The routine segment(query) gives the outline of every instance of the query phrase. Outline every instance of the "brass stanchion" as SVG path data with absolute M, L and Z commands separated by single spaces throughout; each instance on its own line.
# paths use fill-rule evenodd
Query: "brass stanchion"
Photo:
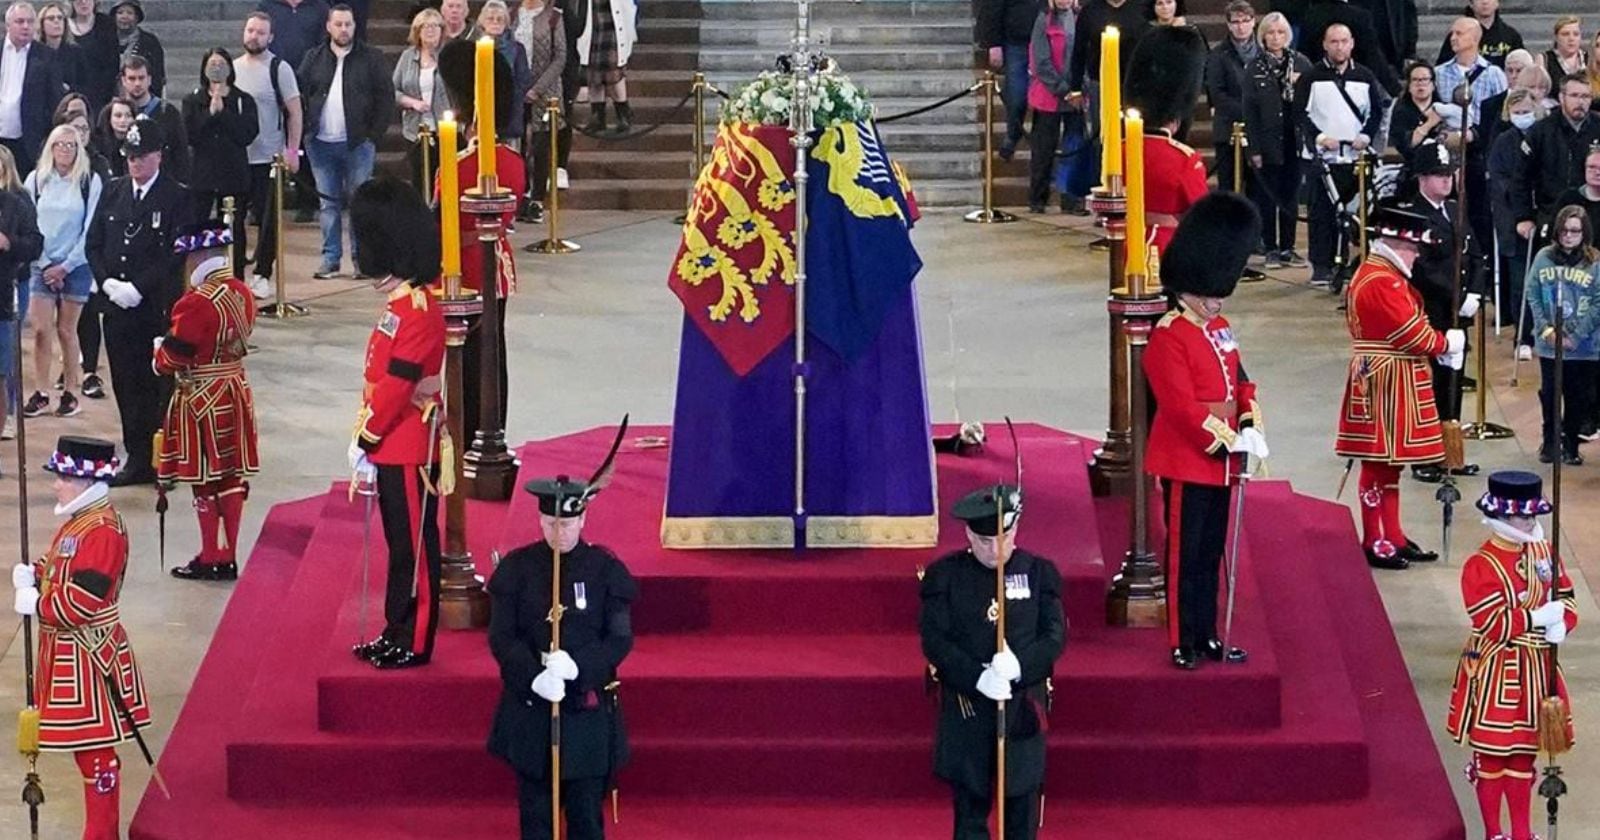
M 271 166 L 272 193 L 271 202 L 272 227 L 275 235 L 274 248 L 274 301 L 258 309 L 258 316 L 282 320 L 305 315 L 309 312 L 305 306 L 289 302 L 286 295 L 286 269 L 284 223 L 285 202 L 284 185 L 287 175 L 287 167 L 283 153 L 274 154 Z
M 1107 622 L 1113 626 L 1140 627 L 1163 627 L 1167 619 L 1166 583 L 1162 566 L 1150 548 L 1148 512 L 1151 480 L 1144 468 L 1146 441 L 1149 421 L 1148 391 L 1142 369 L 1142 356 L 1155 323 L 1167 310 L 1167 302 L 1158 290 L 1148 287 L 1144 274 L 1128 275 L 1126 287 L 1114 290 L 1109 308 L 1120 321 L 1123 334 L 1126 372 L 1123 400 L 1130 410 L 1129 437 L 1131 453 L 1129 476 L 1132 491 L 1130 508 L 1130 546 L 1107 596 Z
M 431 147 L 434 131 L 424 122 L 418 128 L 418 142 L 420 146 L 421 168 L 421 177 L 420 188 L 425 202 L 434 207 L 432 199 L 434 178 Z
M 236 199 L 232 196 L 224 196 L 221 201 L 222 211 L 222 221 L 224 226 L 230 233 L 234 233 L 234 226 L 236 218 Z M 236 255 L 236 248 L 231 243 L 226 252 L 229 276 L 238 277 L 239 264 Z
M 980 86 L 984 94 L 983 147 L 983 207 L 964 215 L 964 221 L 983 224 L 1009 223 L 1018 220 L 1015 215 L 995 209 L 993 199 L 993 174 L 994 152 L 993 145 L 995 98 L 998 92 L 998 80 L 992 70 L 986 70 Z
M 525 252 L 547 254 L 566 254 L 581 251 L 581 245 L 559 237 L 560 202 L 557 181 L 558 139 L 558 127 L 561 114 L 561 104 L 558 98 L 552 97 L 547 100 L 546 117 L 549 122 L 549 180 L 547 188 L 547 238 L 531 244 L 525 248 Z
M 462 485 L 466 486 L 467 498 L 488 501 L 506 501 L 512 496 L 519 463 L 506 447 L 502 418 L 503 396 L 499 376 L 503 340 L 500 321 L 500 269 L 496 249 L 503 227 L 503 216 L 516 210 L 517 197 L 511 191 L 500 187 L 494 174 L 480 174 L 478 187 L 465 191 L 461 203 L 462 211 L 473 215 L 482 259 L 482 311 L 479 328 L 479 428 L 463 458 Z M 559 101 L 552 99 L 552 104 L 559 108 Z
M 441 573 L 440 621 L 446 629 L 464 629 L 485 627 L 488 620 L 488 599 L 467 547 L 467 519 L 466 504 L 468 489 L 463 478 L 464 461 L 459 458 L 455 460 L 455 490 L 445 498 L 445 516 Z M 461 441 L 464 403 L 463 349 L 467 334 L 479 325 L 483 310 L 483 297 L 462 288 L 460 275 L 447 275 L 444 279 L 444 295 L 441 302 L 447 326 L 444 393 L 447 424 L 452 440 Z
M 1463 427 L 1462 432 L 1464 438 L 1474 440 L 1496 440 L 1514 437 L 1514 431 L 1508 427 L 1490 422 L 1486 419 L 1488 386 L 1487 371 L 1487 318 L 1485 312 L 1481 311 L 1477 315 L 1475 329 L 1475 376 L 1477 383 L 1475 396 L 1476 410 L 1476 421 Z
M 693 77 L 692 92 L 694 104 L 693 137 L 693 169 L 691 175 L 688 201 L 692 202 L 694 186 L 705 165 L 705 93 L 709 86 L 703 72 L 696 71 Z M 687 212 L 680 214 L 673 219 L 674 224 L 683 225 L 687 220 Z
M 1243 184 L 1244 170 L 1244 148 L 1247 142 L 1243 123 L 1237 121 L 1232 124 L 1231 133 L 1231 139 L 1234 171 L 1232 188 L 1235 193 L 1243 196 L 1244 190 Z M 1267 276 L 1260 271 L 1247 267 L 1243 272 L 1240 278 L 1241 282 L 1259 282 L 1265 280 Z

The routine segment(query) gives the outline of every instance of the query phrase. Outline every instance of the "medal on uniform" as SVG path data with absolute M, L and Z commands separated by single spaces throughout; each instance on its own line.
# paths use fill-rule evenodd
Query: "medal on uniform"
M 385 335 L 392 338 L 396 335 L 400 322 L 400 318 L 393 311 L 386 311 L 378 324 L 378 330 Z
M 1023 600 L 1031 597 L 1031 589 L 1028 574 L 1024 573 L 1006 575 L 1004 580 L 1005 596 L 1007 600 Z
M 75 556 L 77 545 L 77 537 L 73 536 L 65 536 L 59 541 L 56 554 L 61 558 L 69 558 Z
M 986 611 L 986 619 L 992 624 L 998 623 L 999 607 L 998 602 L 991 597 L 991 601 Z
M 580 611 L 585 610 L 587 605 L 586 590 L 586 583 L 581 581 L 573 583 L 575 608 Z

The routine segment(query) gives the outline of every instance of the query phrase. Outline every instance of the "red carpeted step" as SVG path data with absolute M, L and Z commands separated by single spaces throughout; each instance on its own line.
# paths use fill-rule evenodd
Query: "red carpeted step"
M 793 733 L 796 715 L 804 714 L 806 729 L 842 737 L 927 734 L 932 728 L 934 701 L 926 696 L 918 638 L 907 634 L 894 636 L 760 637 L 732 636 L 641 637 L 624 666 L 622 694 L 630 732 L 639 735 L 697 732 L 716 737 L 779 737 Z M 1270 645 L 1256 646 L 1247 665 L 1183 673 L 1168 665 L 1164 640 L 1158 631 L 1135 631 L 1124 637 L 1072 639 L 1056 668 L 1054 721 L 1066 730 L 1093 728 L 1098 731 L 1212 732 L 1274 729 L 1280 724 L 1279 681 Z M 433 665 L 402 673 L 379 673 L 349 657 L 331 659 L 318 681 L 319 726 L 325 731 L 349 734 L 397 735 L 422 731 L 471 739 L 486 734 L 502 685 L 482 633 L 442 634 Z M 1241 609 L 1241 631 L 1260 623 Z

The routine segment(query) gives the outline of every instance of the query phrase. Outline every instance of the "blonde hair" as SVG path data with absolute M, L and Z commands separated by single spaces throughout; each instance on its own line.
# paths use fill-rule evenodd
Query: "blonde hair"
M 1265 48 L 1264 37 L 1265 29 L 1270 25 L 1276 25 L 1280 24 L 1289 30 L 1291 43 L 1293 39 L 1293 30 L 1287 18 L 1283 13 L 1275 11 L 1267 14 L 1260 19 L 1257 25 L 1255 38 L 1260 47 Z
M 1552 29 L 1552 38 L 1559 36 L 1560 31 L 1568 26 L 1576 25 L 1580 27 L 1581 34 L 1581 21 L 1579 17 L 1570 14 L 1557 17 L 1554 22 Z
M 7 147 L 0 145 L 0 189 L 17 192 L 22 191 L 22 185 L 13 154 Z
M 48 179 L 61 178 L 76 184 L 82 182 L 89 174 L 88 154 L 78 130 L 69 124 L 64 123 L 55 127 L 48 135 L 35 170 L 38 175 L 36 179 L 36 188 L 42 190 Z M 53 158 L 54 143 L 66 138 L 75 144 L 76 150 L 73 163 L 66 176 L 61 176 L 55 169 Z
M 421 36 L 422 29 L 429 23 L 437 24 L 440 28 L 442 41 L 445 24 L 440 12 L 432 8 L 425 8 L 416 14 L 412 20 L 407 40 L 408 44 L 419 49 L 422 47 Z
M 1501 114 L 1502 120 L 1509 121 L 1512 111 L 1512 106 L 1519 104 L 1526 101 L 1532 103 L 1535 120 L 1543 118 L 1546 114 L 1546 110 L 1540 100 L 1529 87 L 1520 86 L 1510 90 L 1506 95 Z

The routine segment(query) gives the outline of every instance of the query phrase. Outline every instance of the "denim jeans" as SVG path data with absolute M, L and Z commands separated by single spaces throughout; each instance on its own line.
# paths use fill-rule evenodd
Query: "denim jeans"
M 371 178 L 375 161 L 375 144 L 369 140 L 351 149 L 343 142 L 328 143 L 312 137 L 305 142 L 319 193 L 319 221 L 322 238 L 321 269 L 337 269 L 340 265 L 343 252 L 343 235 L 342 214 L 354 190 Z M 352 240 L 351 247 L 352 261 L 356 259 L 356 246 Z
M 1003 75 L 1001 93 L 1006 115 L 1006 138 L 1013 145 L 1021 139 L 1024 133 L 1023 124 L 1027 108 L 1027 91 L 1029 84 L 1028 55 L 1029 44 L 1023 43 L 1002 45 L 1003 65 Z

